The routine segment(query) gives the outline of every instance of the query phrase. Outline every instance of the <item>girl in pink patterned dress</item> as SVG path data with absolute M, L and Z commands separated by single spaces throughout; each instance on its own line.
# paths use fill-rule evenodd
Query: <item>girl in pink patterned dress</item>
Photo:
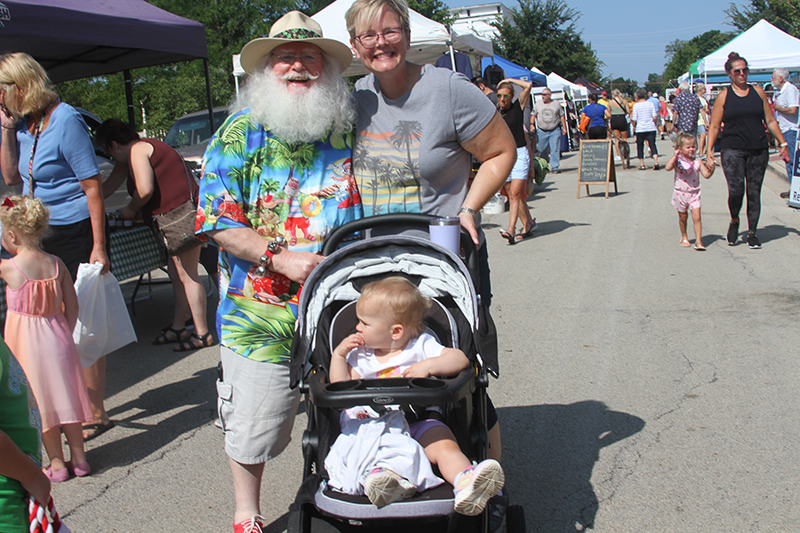
M 4 200 L 0 206 L 0 222 L 2 226 L 2 247 L 16 257 L 0 261 L 0 276 L 7 284 L 8 311 L 5 326 L 4 339 L 24 370 L 40 409 L 43 434 L 43 443 L 51 462 L 44 471 L 50 480 L 56 482 L 66 481 L 72 473 L 77 476 L 89 475 L 90 471 L 84 451 L 81 423 L 93 419 L 87 391 L 72 334 L 78 315 L 78 302 L 71 278 L 61 259 L 43 252 L 39 247 L 40 237 L 48 225 L 49 213 L 40 200 L 25 196 L 15 196 Z M 62 430 L 65 435 L 71 452 L 71 462 L 65 462 L 60 435 Z
M 714 163 L 710 161 L 711 167 L 695 158 L 696 145 L 695 136 L 687 133 L 680 133 L 677 140 L 675 153 L 665 166 L 666 171 L 675 170 L 672 204 L 678 211 L 679 223 L 681 234 L 681 246 L 687 247 L 691 245 L 687 234 L 687 223 L 688 217 L 687 210 L 691 210 L 696 238 L 694 248 L 698 251 L 704 251 L 705 247 L 702 243 L 702 230 L 700 210 L 701 206 L 701 200 L 699 174 L 708 179 L 714 173 Z

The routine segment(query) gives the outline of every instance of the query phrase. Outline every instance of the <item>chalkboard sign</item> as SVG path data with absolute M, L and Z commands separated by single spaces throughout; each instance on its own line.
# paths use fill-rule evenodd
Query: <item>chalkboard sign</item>
M 610 182 L 614 183 L 615 195 L 617 190 L 615 167 L 613 159 L 612 144 L 611 140 L 607 139 L 605 140 L 580 140 L 579 156 L 578 189 L 577 193 L 578 199 L 580 196 L 580 188 L 581 184 L 586 185 L 587 196 L 589 193 L 589 184 L 606 184 L 606 197 L 608 197 Z

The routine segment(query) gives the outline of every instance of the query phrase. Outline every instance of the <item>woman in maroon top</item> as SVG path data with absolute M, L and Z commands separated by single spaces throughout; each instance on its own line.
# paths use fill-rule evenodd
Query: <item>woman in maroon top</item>
M 197 198 L 198 187 L 195 181 L 187 172 L 183 159 L 173 148 L 156 139 L 140 139 L 138 134 L 120 119 L 108 119 L 97 129 L 96 141 L 117 164 L 103 187 L 104 196 L 109 197 L 126 178 L 131 201 L 121 212 L 121 217 L 130 221 L 141 215 L 146 224 L 150 224 L 154 215 L 166 213 L 180 206 L 192 197 Z M 185 351 L 210 346 L 214 343 L 206 318 L 206 297 L 204 288 L 199 278 L 197 269 L 201 248 L 197 247 L 169 258 L 168 273 L 172 283 L 175 304 L 172 324 L 153 340 L 154 344 L 178 343 L 173 346 L 173 351 Z M 186 311 L 191 311 L 195 329 L 195 334 L 189 334 L 185 327 Z
M 760 195 L 769 155 L 765 126 L 771 131 L 780 144 L 781 155 L 788 160 L 787 145 L 769 105 L 765 92 L 757 85 L 748 84 L 749 67 L 746 60 L 733 51 L 725 64 L 725 69 L 731 80 L 731 87 L 721 90 L 714 104 L 708 133 L 706 163 L 713 169 L 715 162 L 713 151 L 718 135 L 720 140 L 721 162 L 729 190 L 728 203 L 731 219 L 726 238 L 728 245 L 737 245 L 739 234 L 739 215 L 743 202 L 746 188 L 747 200 L 748 235 L 746 241 L 750 249 L 760 249 L 761 245 L 756 233 L 757 225 L 760 215 Z M 719 132 L 723 123 L 724 130 Z

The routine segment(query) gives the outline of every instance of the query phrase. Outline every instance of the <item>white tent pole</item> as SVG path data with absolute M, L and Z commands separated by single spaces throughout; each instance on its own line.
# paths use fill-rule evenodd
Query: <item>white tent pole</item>
M 449 49 L 451 60 L 452 70 L 457 73 L 456 63 L 453 44 L 454 38 L 454 32 L 450 26 L 446 26 L 449 32 L 450 38 L 447 42 Z

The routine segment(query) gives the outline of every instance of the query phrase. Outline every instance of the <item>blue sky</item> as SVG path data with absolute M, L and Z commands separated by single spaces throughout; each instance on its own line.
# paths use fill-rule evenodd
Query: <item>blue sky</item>
M 688 40 L 709 30 L 735 31 L 728 23 L 724 10 L 730 6 L 731 0 L 677 0 L 658 2 L 637 2 L 625 3 L 613 1 L 602 2 L 595 0 L 567 0 L 567 5 L 581 13 L 576 25 L 582 32 L 583 39 L 591 44 L 600 60 L 604 62 L 603 73 L 608 76 L 630 78 L 640 82 L 646 81 L 649 72 L 662 73 L 666 63 L 664 47 L 675 39 Z M 463 0 L 444 0 L 451 8 L 484 3 L 479 1 Z M 517 0 L 500 0 L 509 8 L 518 6 Z M 736 1 L 737 6 L 749 5 L 749 1 Z

